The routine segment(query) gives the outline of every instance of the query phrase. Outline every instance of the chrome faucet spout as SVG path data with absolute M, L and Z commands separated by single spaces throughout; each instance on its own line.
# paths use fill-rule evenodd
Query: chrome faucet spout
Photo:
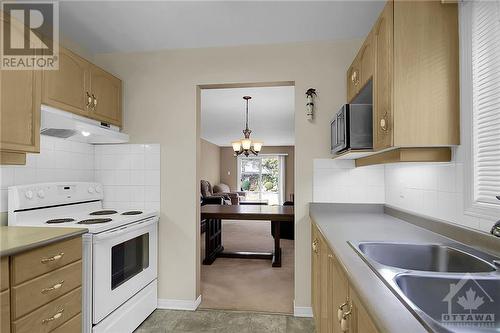
M 496 222 L 494 226 L 493 226 L 491 230 L 491 234 L 497 237 L 500 237 L 500 220 Z

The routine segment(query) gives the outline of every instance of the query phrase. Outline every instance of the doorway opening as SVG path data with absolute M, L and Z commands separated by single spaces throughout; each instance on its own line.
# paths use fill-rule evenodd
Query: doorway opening
M 201 203 L 199 248 L 199 291 L 202 297 L 200 308 L 293 314 L 294 293 L 294 219 L 293 211 L 294 189 L 294 131 L 295 97 L 293 81 L 254 84 L 220 84 L 199 86 L 198 100 L 199 122 L 199 141 L 198 169 Z M 250 139 L 263 142 L 262 149 L 254 153 L 236 155 L 231 142 L 244 138 L 242 131 L 245 127 L 245 105 L 242 96 L 252 96 L 248 114 L 248 128 L 252 130 Z M 208 209 L 214 209 L 219 212 L 225 209 L 241 212 L 256 210 L 263 211 L 268 209 L 270 215 L 261 215 L 258 220 L 249 220 L 247 216 L 236 215 L 207 218 L 204 214 Z

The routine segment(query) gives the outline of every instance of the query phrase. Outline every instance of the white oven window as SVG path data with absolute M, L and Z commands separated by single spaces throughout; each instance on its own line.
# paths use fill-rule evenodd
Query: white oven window
M 111 254 L 112 268 L 111 272 L 112 276 L 111 281 L 111 289 L 113 290 L 130 279 L 149 267 L 149 232 L 116 245 L 111 248 Z

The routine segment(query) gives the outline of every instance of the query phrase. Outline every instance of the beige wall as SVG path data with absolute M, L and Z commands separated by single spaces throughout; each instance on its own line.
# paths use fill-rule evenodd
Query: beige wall
M 201 179 L 207 180 L 213 185 L 220 183 L 220 176 L 221 148 L 214 144 L 200 138 L 200 158 L 199 171 Z
M 263 146 L 261 154 L 288 154 L 285 158 L 286 167 L 285 174 L 285 201 L 290 199 L 290 194 L 294 193 L 294 167 L 295 161 L 294 146 Z M 230 186 L 231 190 L 239 190 L 237 187 L 237 158 L 234 157 L 234 153 L 231 147 L 220 147 L 220 181 Z
M 222 48 L 171 50 L 141 53 L 113 54 L 96 56 L 96 62 L 123 79 L 124 128 L 134 142 L 157 142 L 161 144 L 161 217 L 159 229 L 159 299 L 195 300 L 199 292 L 199 209 L 197 164 L 199 157 L 199 93 L 198 84 L 288 81 L 295 81 L 295 201 L 296 244 L 295 249 L 295 305 L 299 307 L 310 307 L 310 224 L 308 214 L 308 205 L 312 198 L 313 159 L 329 157 L 329 122 L 332 115 L 346 100 L 345 73 L 361 44 L 362 40 L 345 40 L 334 42 L 308 43 Z M 316 102 L 316 119 L 310 123 L 305 116 L 305 90 L 316 87 L 318 95 Z

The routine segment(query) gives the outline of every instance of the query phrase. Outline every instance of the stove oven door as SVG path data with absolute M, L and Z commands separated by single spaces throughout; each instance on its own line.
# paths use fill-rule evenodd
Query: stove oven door
M 151 282 L 157 277 L 157 226 L 158 218 L 154 217 L 119 228 L 94 235 L 93 242 L 93 323 L 97 324 L 108 315 Z

